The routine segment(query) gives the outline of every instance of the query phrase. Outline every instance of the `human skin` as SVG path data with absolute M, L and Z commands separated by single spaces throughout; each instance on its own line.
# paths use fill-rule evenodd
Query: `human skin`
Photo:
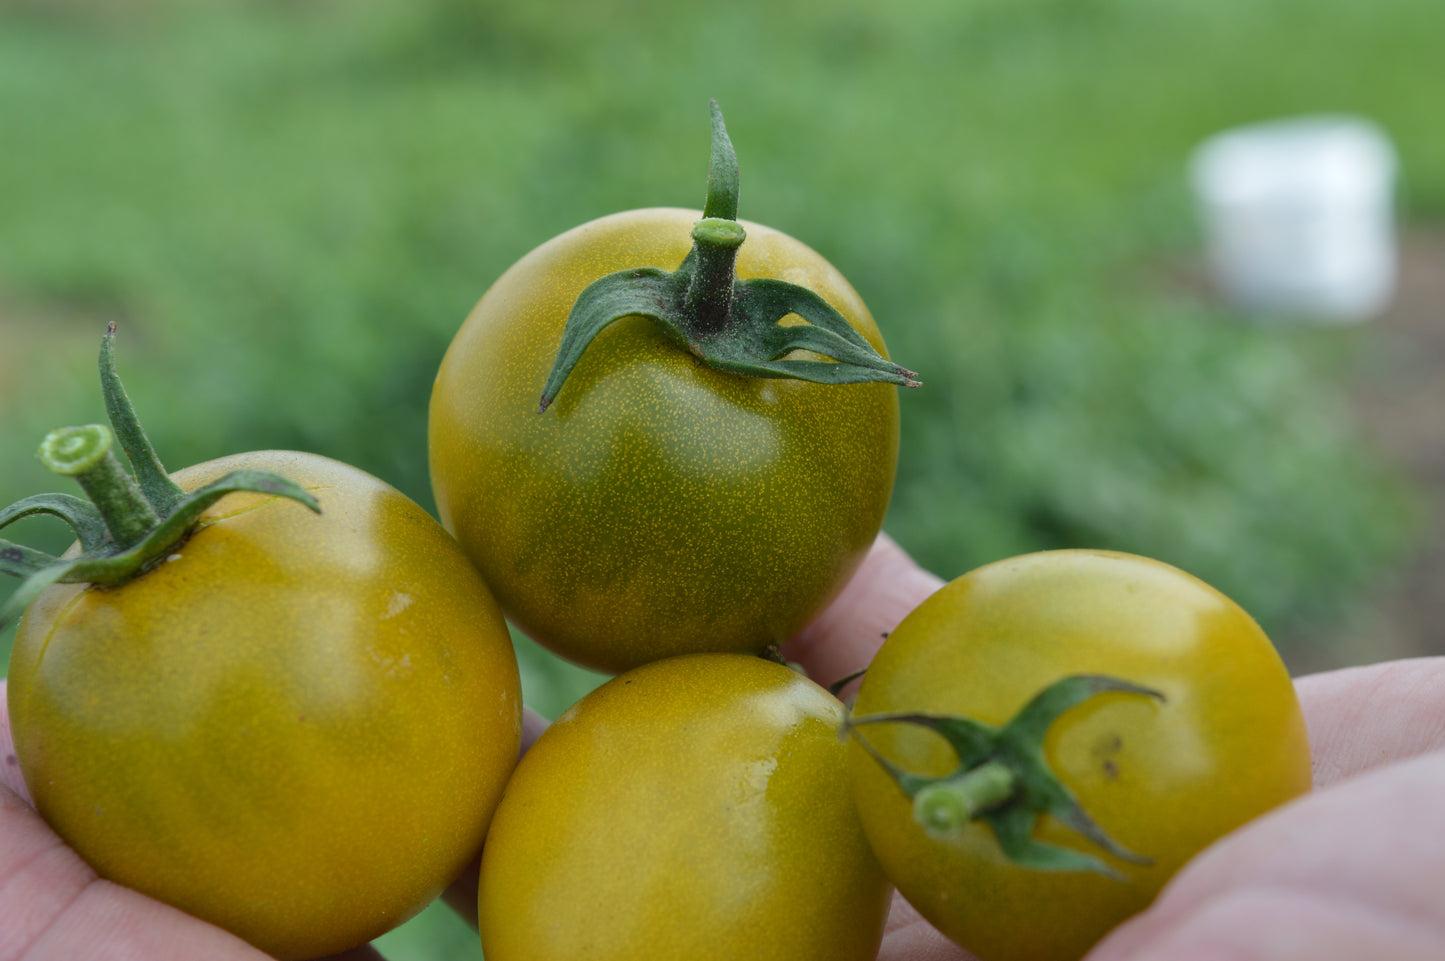
M 1445 721 L 1445 656 L 1386 662 L 1304 677 L 1296 683 L 1312 741 L 1316 790 L 1227 836 L 1182 869 L 1151 908 L 1119 928 L 1088 956 L 1089 961 L 1345 961 L 1374 956 L 1399 961 L 1436 961 L 1445 956 Z M 227 933 L 97 877 L 30 808 L 10 745 L 8 719 L 0 712 L 0 961 L 54 961 L 82 957 L 106 961 L 190 961 L 198 956 L 225 961 L 263 961 L 265 956 Z M 865 667 L 887 631 L 943 581 L 917 567 L 887 536 L 881 537 L 842 596 L 786 645 L 784 653 L 825 683 Z M 878 961 L 970 961 L 966 955 L 896 898 Z M 475 872 L 468 870 L 447 894 L 447 902 L 475 922 Z M 333 958 L 356 961 L 381 957 L 365 946 Z M 529 714 L 523 744 L 535 738 L 545 723 Z

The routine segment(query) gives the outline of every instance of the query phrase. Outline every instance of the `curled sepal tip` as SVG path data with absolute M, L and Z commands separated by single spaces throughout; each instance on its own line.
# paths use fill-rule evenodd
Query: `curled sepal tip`
M 83 551 L 90 551 L 100 546 L 109 535 L 104 520 L 92 502 L 70 494 L 52 493 L 27 497 L 0 511 L 0 529 L 27 516 L 54 516 L 66 523 L 75 534 Z M 30 549 L 0 539 L 0 564 L 16 561 Z M 0 572 L 20 576 L 19 571 L 6 566 L 0 568 Z
M 851 672 L 835 680 L 827 686 L 828 692 L 836 698 L 841 698 L 844 691 L 850 683 L 863 677 L 867 671 L 867 667 Z
M 945 841 L 955 838 L 974 820 L 988 824 L 1005 855 L 1020 866 L 1047 871 L 1092 871 L 1117 879 L 1124 876 L 1104 860 L 1069 848 L 1040 841 L 1032 835 L 1040 817 L 1048 814 L 1119 860 L 1147 866 L 1152 861 L 1121 846 L 1091 818 L 1064 784 L 1050 771 L 1043 753 L 1044 735 L 1062 713 L 1099 694 L 1111 692 L 1141 695 L 1163 702 L 1163 693 L 1123 680 L 1102 675 L 1074 675 L 1053 683 L 1034 697 L 1013 719 L 998 728 L 966 717 L 923 713 L 892 713 L 850 717 L 848 726 L 861 746 L 884 768 L 905 796 L 912 800 L 915 822 L 932 837 Z M 899 722 L 929 728 L 945 738 L 959 761 L 954 771 L 941 777 L 912 774 L 890 761 L 857 729 L 863 725 Z
M 734 264 L 747 233 L 737 221 L 738 175 L 736 155 L 715 100 L 712 107 L 712 150 L 703 218 L 693 226 L 691 251 L 674 272 L 648 267 L 624 270 L 602 277 L 585 288 L 572 305 L 554 362 L 543 388 L 538 411 L 547 411 L 588 345 L 606 326 L 626 316 L 648 317 L 685 349 L 711 367 L 747 376 L 796 379 L 825 384 L 880 382 L 911 388 L 922 385 L 916 373 L 883 357 L 832 305 L 808 288 L 771 278 L 737 279 Z M 799 318 L 806 323 L 781 324 L 785 317 Z

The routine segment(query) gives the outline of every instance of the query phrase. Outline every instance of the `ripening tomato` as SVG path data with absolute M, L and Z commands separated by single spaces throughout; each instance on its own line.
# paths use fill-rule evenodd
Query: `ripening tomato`
M 1290 678 L 1265 633 L 1239 606 L 1207 584 L 1169 565 L 1132 554 L 1061 549 L 986 564 L 945 586 L 911 613 L 888 637 L 859 686 L 850 759 L 853 793 L 871 844 L 898 890 L 935 926 L 984 961 L 1074 961 L 1117 923 L 1147 906 L 1167 879 L 1197 852 L 1244 822 L 1310 789 L 1311 765 L 1304 721 Z M 1028 842 L 1096 856 L 1109 871 L 1041 871 L 1006 858 L 993 824 L 974 820 L 949 834 L 931 833 L 915 817 L 915 806 L 861 740 L 899 769 L 928 778 L 948 778 L 959 765 L 959 756 L 937 731 L 897 721 L 866 723 L 867 717 L 898 712 L 969 718 L 992 727 L 1003 726 L 1038 694 L 1064 677 L 1116 677 L 1154 693 L 1101 692 L 1060 713 L 1041 739 L 1044 762 L 1085 813 L 1123 849 L 1149 861 L 1143 865 L 1102 850 L 1054 817 L 1038 817 Z
M 700 651 L 757 652 L 790 636 L 819 612 L 854 571 L 881 526 L 894 482 L 899 429 L 896 387 L 882 383 L 827 384 L 739 375 L 705 366 L 646 319 L 630 316 L 604 329 L 588 347 L 552 406 L 539 415 L 538 402 L 574 300 L 595 279 L 626 268 L 648 266 L 672 270 L 688 255 L 697 211 L 649 208 L 608 216 L 571 230 L 538 247 L 507 271 L 477 304 L 446 353 L 432 395 L 429 432 L 431 475 L 441 518 L 471 557 L 515 624 L 546 647 L 589 667 L 616 672 L 663 656 Z M 834 306 L 881 355 L 886 349 L 868 310 L 848 282 L 816 252 L 778 231 L 743 221 L 746 237 L 737 255 L 736 276 L 780 278 L 810 289 Z
M 849 795 L 846 745 L 839 737 L 845 709 L 832 695 L 784 665 L 742 654 L 696 654 L 654 662 L 614 678 L 564 713 L 525 754 L 506 790 L 486 839 L 480 876 L 479 927 L 487 961 L 737 961 L 871 961 L 878 950 L 891 892 L 865 840 Z
M 397 490 L 358 470 L 312 454 L 268 452 L 232 456 L 180 471 L 174 479 L 188 491 L 241 467 L 276 471 L 310 491 L 322 506 L 320 516 L 277 496 L 231 493 L 211 506 L 190 538 L 154 569 L 116 588 L 61 583 L 38 596 L 21 621 L 9 669 L 8 697 L 18 759 L 39 813 L 102 875 L 224 927 L 279 958 L 311 958 L 359 945 L 399 924 L 431 901 L 476 854 L 519 747 L 521 710 L 518 669 L 500 611 L 481 580 L 442 527 Z

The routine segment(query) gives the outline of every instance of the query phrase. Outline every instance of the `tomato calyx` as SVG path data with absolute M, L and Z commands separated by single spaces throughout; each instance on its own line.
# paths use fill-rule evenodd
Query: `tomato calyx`
M 737 279 L 733 268 L 746 232 L 737 221 L 738 171 L 736 155 L 716 101 L 712 101 L 712 146 L 703 216 L 692 229 L 693 247 L 675 272 L 653 267 L 632 268 L 604 276 L 584 289 L 572 306 L 552 368 L 543 388 L 538 412 L 546 412 L 587 347 L 604 328 L 623 317 L 640 316 L 654 320 L 667 335 L 708 366 L 746 376 L 795 379 L 828 384 L 883 382 L 908 387 L 921 386 L 916 373 L 883 357 L 836 309 L 812 290 L 774 278 Z M 800 349 L 826 358 L 814 360 L 787 356 Z M 782 324 L 789 317 L 805 321 Z
M 1027 703 L 1010 721 L 998 727 L 957 715 L 903 712 L 850 716 L 845 727 L 892 778 L 906 797 L 913 801 L 915 821 L 932 837 L 944 841 L 957 837 L 973 820 L 988 824 L 1006 857 L 1021 866 L 1042 871 L 1090 871 L 1123 881 L 1123 875 L 1099 857 L 1035 839 L 1032 833 L 1040 817 L 1048 814 L 1116 858 L 1145 866 L 1152 861 L 1121 846 L 1098 825 L 1048 766 L 1043 750 L 1044 736 L 1061 714 L 1095 696 L 1110 692 L 1143 695 L 1162 702 L 1165 696 L 1158 691 L 1105 675 L 1071 675 L 1048 686 Z M 958 757 L 958 768 L 942 777 L 920 775 L 904 770 L 882 755 L 857 728 L 879 723 L 902 723 L 929 728 L 944 738 Z
M 271 471 L 238 470 L 187 494 L 165 472 L 115 371 L 113 344 L 116 324 L 110 323 L 101 343 L 100 362 L 102 389 L 110 426 L 98 424 L 54 429 L 42 441 L 37 456 L 54 473 L 75 478 L 90 499 L 59 493 L 32 495 L 0 510 L 0 529 L 25 517 L 49 515 L 68 524 L 79 542 L 80 553 L 61 558 L 0 538 L 0 572 L 24 579 L 0 612 L 0 626 L 19 614 L 38 595 L 53 584 L 86 582 L 112 588 L 139 576 L 171 554 L 194 531 L 203 512 L 227 493 L 247 491 L 291 498 L 320 513 L 316 499 L 297 484 Z M 125 470 L 115 452 L 117 440 L 132 465 L 134 477 Z

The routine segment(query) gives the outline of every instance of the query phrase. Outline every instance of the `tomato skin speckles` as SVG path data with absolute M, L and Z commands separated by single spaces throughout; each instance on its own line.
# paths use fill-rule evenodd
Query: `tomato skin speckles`
M 880 383 L 833 385 L 740 376 L 706 367 L 645 318 L 631 317 L 612 323 L 591 343 L 547 412 L 537 413 L 537 399 L 553 361 L 572 302 L 592 280 L 630 266 L 676 268 L 690 250 L 695 211 L 647 208 L 602 218 L 562 234 L 526 255 L 493 285 L 462 325 L 442 363 L 431 399 L 429 434 L 431 477 L 440 513 L 515 624 L 549 649 L 587 666 L 614 673 L 664 656 L 701 651 L 757 652 L 792 635 L 823 608 L 856 568 L 881 526 L 894 483 L 899 431 L 897 387 Z M 748 237 L 739 249 L 737 276 L 781 276 L 814 290 L 843 314 L 881 354 L 885 347 L 866 307 L 840 273 L 804 244 L 761 225 L 744 222 Z

